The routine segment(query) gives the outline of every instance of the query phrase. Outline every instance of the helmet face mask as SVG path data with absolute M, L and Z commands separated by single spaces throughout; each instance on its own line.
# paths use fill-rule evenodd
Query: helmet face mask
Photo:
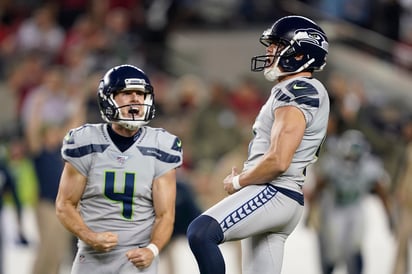
M 316 23 L 311 20 L 301 16 L 286 16 L 275 22 L 272 27 L 264 31 L 259 40 L 265 47 L 275 44 L 283 47 L 279 52 L 279 50 L 273 55 L 260 55 L 252 57 L 251 62 L 251 71 L 265 71 L 265 77 L 271 81 L 275 80 L 280 76 L 290 75 L 304 71 L 321 71 L 326 64 L 326 58 L 328 51 L 328 41 L 325 33 Z M 273 59 L 274 56 L 274 60 L 270 62 L 264 59 L 266 58 Z
M 154 96 L 153 87 L 152 87 L 148 78 L 144 72 L 138 68 L 130 65 L 122 65 L 113 68 L 108 71 L 100 82 L 98 90 L 98 103 L 103 120 L 109 123 L 116 123 L 130 130 L 134 130 L 148 123 L 155 116 Z M 144 100 L 143 104 L 137 103 L 128 104 L 119 106 L 114 98 L 119 92 L 140 91 L 144 93 Z
M 277 44 L 276 51 L 274 54 L 269 54 L 256 56 L 252 58 L 252 65 L 253 71 L 262 71 L 273 66 L 273 65 L 282 54 L 284 49 L 285 49 L 286 45 L 280 42 L 270 41 L 269 41 L 265 39 L 260 39 L 260 41 L 265 47 L 269 47 L 273 44 Z

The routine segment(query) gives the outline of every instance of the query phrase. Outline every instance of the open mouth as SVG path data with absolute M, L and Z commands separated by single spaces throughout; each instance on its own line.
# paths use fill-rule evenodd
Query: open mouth
M 133 119 L 134 120 L 141 117 L 141 111 L 139 107 L 135 106 L 130 106 L 127 112 L 129 117 Z
M 265 62 L 265 67 L 268 67 L 272 65 L 274 60 L 274 56 L 272 55 L 268 55 L 267 57 L 266 55 Z
M 138 115 L 139 113 L 139 109 L 137 108 L 130 107 L 128 111 L 128 113 L 134 115 Z

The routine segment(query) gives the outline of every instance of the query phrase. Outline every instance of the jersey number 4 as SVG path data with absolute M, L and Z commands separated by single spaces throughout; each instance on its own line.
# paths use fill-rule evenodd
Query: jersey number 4
M 117 202 L 122 203 L 122 216 L 127 219 L 131 219 L 132 215 L 133 207 L 132 209 L 133 201 L 134 190 L 135 178 L 135 173 L 125 173 L 125 179 L 124 183 L 123 192 L 115 192 L 115 172 L 111 171 L 107 171 L 105 174 L 105 183 L 104 192 L 105 196 L 109 199 Z

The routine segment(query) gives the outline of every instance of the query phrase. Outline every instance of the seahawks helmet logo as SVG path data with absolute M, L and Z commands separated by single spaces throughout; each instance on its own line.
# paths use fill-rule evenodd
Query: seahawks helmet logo
M 327 52 L 328 50 L 328 43 L 325 38 L 323 33 L 315 29 L 311 28 L 309 29 L 299 29 L 295 31 L 295 35 L 293 39 L 300 47 L 302 42 L 312 44 L 321 48 Z

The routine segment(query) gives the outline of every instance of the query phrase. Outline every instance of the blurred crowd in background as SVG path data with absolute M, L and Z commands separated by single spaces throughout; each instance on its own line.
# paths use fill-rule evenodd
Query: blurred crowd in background
M 0 63 L 1 109 L 13 111 L 1 114 L 0 122 L 1 160 L 15 175 L 17 192 L 24 207 L 35 207 L 41 199 L 35 166 L 31 160 L 37 151 L 59 146 L 68 129 L 82 124 L 102 122 L 96 100 L 97 85 L 104 72 L 115 65 L 129 63 L 140 67 L 146 71 L 155 89 L 156 117 L 149 125 L 167 129 L 182 138 L 184 150 L 184 165 L 179 170 L 179 184 L 189 189 L 180 196 L 183 207 L 178 212 L 176 235 L 185 233 L 185 224 L 200 210 L 206 209 L 224 196 L 222 181 L 233 166 L 241 166 L 246 156 L 248 143 L 252 136 L 251 126 L 258 111 L 268 95 L 270 86 L 249 76 L 249 68 L 245 67 L 234 83 L 225 81 L 225 77 L 211 80 L 191 71 L 183 71 L 173 67 L 168 58 L 173 54 L 168 40 L 173 33 L 184 30 L 217 29 L 229 31 L 255 26 L 262 31 L 280 16 L 292 13 L 294 4 L 302 6 L 314 20 L 346 22 L 383 36 L 391 45 L 390 50 L 385 52 L 356 44 L 364 52 L 385 60 L 404 73 L 412 73 L 412 0 L 308 0 L 304 1 L 236 0 L 62 0 L 58 1 L 14 0 L 0 0 Z M 357 79 L 328 67 L 321 75 L 331 96 L 331 125 L 330 136 L 337 136 L 349 128 L 363 132 L 371 146 L 371 152 L 381 159 L 388 174 L 389 192 L 398 203 L 395 208 L 403 208 L 402 202 L 409 199 L 404 187 L 398 189 L 398 184 L 412 165 L 412 113 L 407 104 L 399 105 L 377 98 L 368 98 L 368 85 L 363 82 L 362 75 Z M 198 208 L 188 213 L 185 200 L 191 198 Z M 253 57 L 228 55 L 228 59 Z M 343 43 L 353 44 L 350 38 Z M 396 103 L 403 98 L 393 98 Z M 6 203 L 13 201 L 6 196 Z

